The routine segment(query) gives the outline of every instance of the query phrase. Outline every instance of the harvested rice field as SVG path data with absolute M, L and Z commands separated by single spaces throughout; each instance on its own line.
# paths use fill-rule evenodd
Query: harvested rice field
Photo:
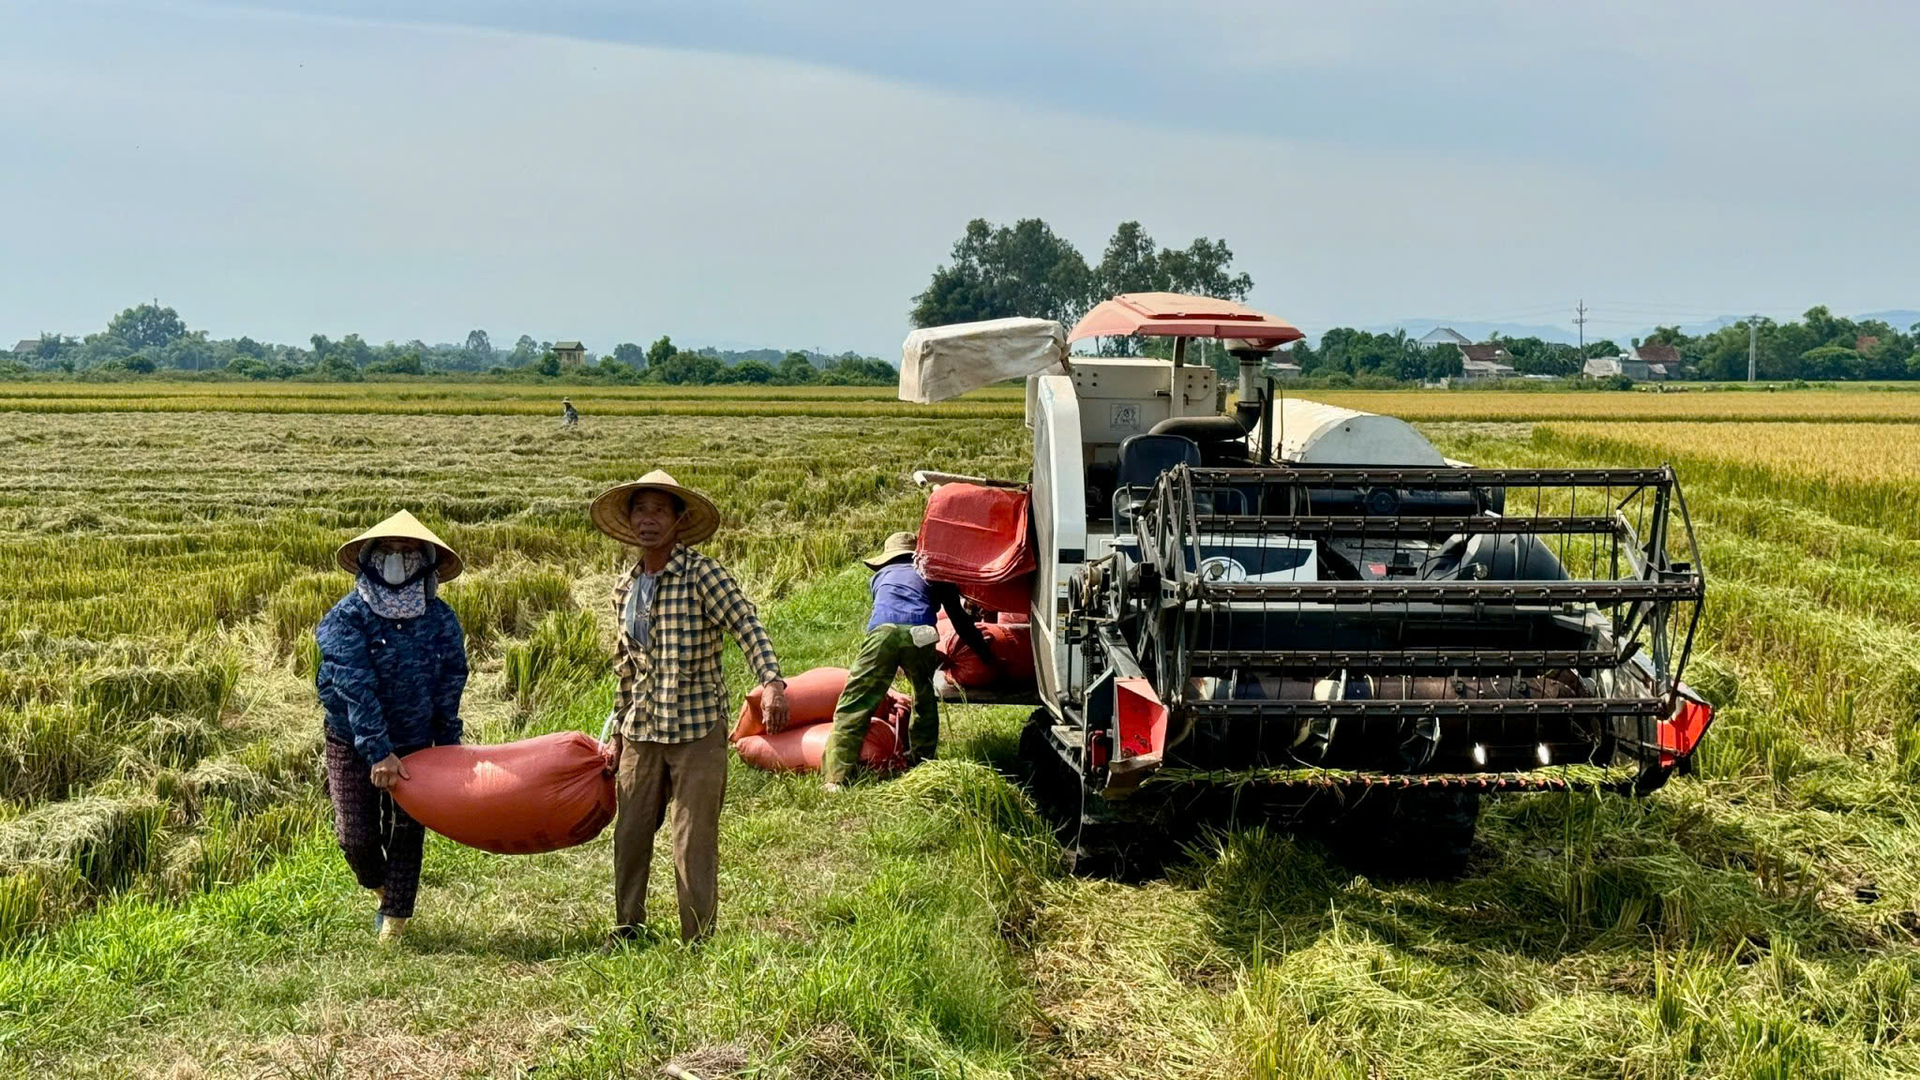
M 1677 465 L 1710 583 L 1702 650 L 1688 678 L 1720 707 L 1694 772 L 1641 801 L 1578 792 L 1490 799 L 1466 875 L 1453 882 L 1373 881 L 1340 865 L 1317 840 L 1254 826 L 1200 834 L 1160 878 L 1131 884 L 1075 877 L 1009 772 L 1025 709 L 958 706 L 946 712 L 941 761 L 829 801 L 812 781 L 733 768 L 722 832 L 721 930 L 709 944 L 599 952 L 611 922 L 610 836 L 548 856 L 493 856 L 431 837 L 415 927 L 397 951 L 372 948 L 369 906 L 334 848 L 320 777 L 312 626 L 350 584 L 330 561 L 338 542 L 405 506 L 461 551 L 471 569 L 444 592 L 465 625 L 475 672 L 463 707 L 471 740 L 598 728 L 610 700 L 605 599 L 622 553 L 586 521 L 585 502 L 603 486 L 659 466 L 715 497 L 725 522 L 707 550 L 733 567 L 758 602 L 788 671 L 848 662 L 866 614 L 866 574 L 853 560 L 920 514 L 914 468 L 1023 478 L 1028 462 L 1017 391 L 914 412 L 869 391 L 768 398 L 572 390 L 585 423 L 563 432 L 550 388 L 194 386 L 0 386 L 0 1076 L 641 1076 L 673 1061 L 702 1077 L 1621 1077 L 1864 1078 L 1920 1075 L 1920 525 L 1910 492 L 1920 395 L 1889 391 L 1325 394 L 1324 399 L 1414 418 L 1449 456 L 1487 465 Z M 674 907 L 663 850 L 650 910 L 664 930 Z

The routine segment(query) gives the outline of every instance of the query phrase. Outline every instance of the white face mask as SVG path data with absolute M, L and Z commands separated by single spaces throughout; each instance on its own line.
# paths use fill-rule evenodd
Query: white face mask
M 396 550 L 388 550 L 378 561 L 380 576 L 389 586 L 397 586 L 404 582 L 407 576 L 404 553 Z

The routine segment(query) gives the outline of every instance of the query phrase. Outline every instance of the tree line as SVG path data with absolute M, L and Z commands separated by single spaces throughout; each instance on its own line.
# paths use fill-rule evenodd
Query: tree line
M 191 330 L 175 309 L 153 302 L 130 307 L 114 317 L 102 331 L 81 338 L 45 332 L 25 350 L 0 354 L 0 375 L 48 374 L 98 379 L 185 373 L 252 380 L 361 381 L 371 377 L 425 377 L 458 373 L 504 379 L 675 385 L 893 385 L 898 371 L 884 360 L 851 352 L 828 356 L 808 351 L 681 349 L 664 335 L 648 346 L 624 342 L 605 355 L 574 360 L 549 343 L 522 334 L 508 350 L 496 347 L 485 330 L 472 330 L 461 343 L 428 344 L 422 341 L 371 343 L 354 333 L 336 340 L 317 333 L 303 346 L 259 342 L 250 337 L 213 340 L 205 330 Z
M 1233 254 L 1226 241 L 1201 237 L 1180 248 L 1158 245 L 1137 220 L 1120 223 L 1093 265 L 1042 219 L 1032 218 L 1001 226 L 980 218 L 969 222 L 945 262 L 935 268 L 925 289 L 913 298 L 908 317 L 916 327 L 1017 316 L 1054 319 L 1070 326 L 1100 301 L 1122 292 L 1168 291 L 1244 301 L 1254 285 L 1249 274 L 1233 270 Z M 1756 329 L 1757 377 L 1772 380 L 1920 380 L 1920 325 L 1903 331 L 1880 321 L 1840 319 L 1823 306 L 1810 309 L 1799 321 L 1760 320 Z M 1301 340 L 1287 350 L 1304 375 L 1328 381 L 1422 382 L 1459 375 L 1462 358 L 1456 348 L 1424 348 L 1402 331 L 1382 333 L 1340 326 L 1325 332 L 1313 346 Z M 1747 372 L 1748 327 L 1742 322 L 1693 336 L 1676 326 L 1660 327 L 1630 345 L 1670 345 L 1680 354 L 1681 376 L 1709 380 L 1744 380 Z M 1617 342 L 1605 339 L 1578 346 L 1532 337 L 1495 337 L 1518 374 L 1578 378 L 1587 360 L 1626 352 Z M 1164 355 L 1165 341 L 1121 339 L 1101 341 L 1102 352 L 1124 355 Z M 1216 350 L 1207 357 L 1223 374 L 1233 375 L 1237 361 Z

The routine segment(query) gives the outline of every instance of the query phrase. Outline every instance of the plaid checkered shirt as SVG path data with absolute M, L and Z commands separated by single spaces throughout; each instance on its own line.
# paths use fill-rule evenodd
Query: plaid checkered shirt
M 728 572 L 716 561 L 684 546 L 678 546 L 659 576 L 650 609 L 651 624 L 646 647 L 638 647 L 631 638 L 624 614 L 627 597 L 643 567 L 639 562 L 622 576 L 614 589 L 612 603 L 619 635 L 614 664 L 618 687 L 614 703 L 614 731 L 629 740 L 671 743 L 690 742 L 703 737 L 727 717 L 728 699 L 720 665 L 725 633 L 737 639 L 751 668 L 762 683 L 781 678 L 777 657 L 755 609 Z

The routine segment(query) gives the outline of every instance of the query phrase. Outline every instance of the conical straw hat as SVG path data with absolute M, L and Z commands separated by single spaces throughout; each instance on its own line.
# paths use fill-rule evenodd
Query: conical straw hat
M 435 568 L 439 582 L 449 581 L 462 572 L 463 562 L 453 550 L 408 511 L 402 510 L 342 545 L 337 552 L 337 563 L 350 573 L 359 573 L 358 556 L 363 547 L 374 540 L 392 538 L 414 539 L 432 545 L 440 554 Z
M 654 470 L 636 481 L 614 486 L 601 493 L 591 504 L 590 518 L 600 531 L 629 545 L 640 546 L 640 541 L 630 525 L 630 506 L 635 493 L 644 490 L 658 490 L 678 497 L 687 509 L 675 538 L 682 544 L 695 545 L 711 537 L 719 527 L 719 514 L 714 504 L 703 494 L 681 485 L 663 470 Z

